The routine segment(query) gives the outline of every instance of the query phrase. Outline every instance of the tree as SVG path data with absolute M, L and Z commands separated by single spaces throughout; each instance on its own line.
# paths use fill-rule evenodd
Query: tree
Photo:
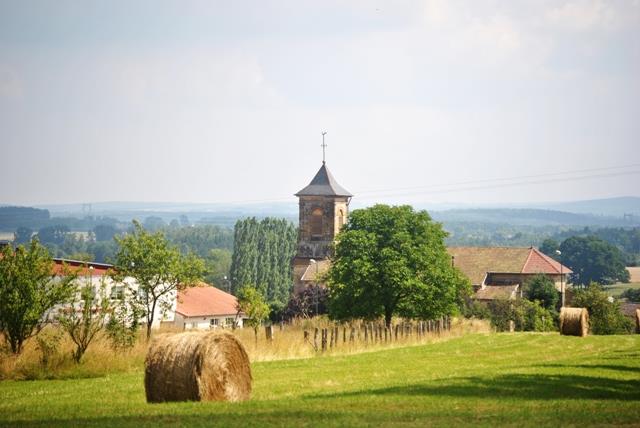
M 44 244 L 51 243 L 49 244 L 61 245 L 64 243 L 66 235 L 70 232 L 69 227 L 65 225 L 54 225 L 52 226 L 46 226 L 40 229 L 39 230 L 37 235 L 40 242 Z
M 326 288 L 320 285 L 312 285 L 307 287 L 302 291 L 291 296 L 287 306 L 283 309 L 283 314 L 286 319 L 299 318 L 310 318 L 322 314 L 327 314 L 326 305 L 328 293 Z
M 116 239 L 119 247 L 115 256 L 113 279 L 119 283 L 126 283 L 126 279 L 130 278 L 137 284 L 137 288 L 132 291 L 131 299 L 142 311 L 146 320 L 146 334 L 148 339 L 151 335 L 151 330 L 158 308 L 163 313 L 167 311 L 176 297 L 177 291 L 196 284 L 202 277 L 204 270 L 204 262 L 193 254 L 183 256 L 178 249 L 169 244 L 162 232 L 150 233 L 145 230 L 138 221 L 134 221 L 132 232 Z
M 33 234 L 33 230 L 30 228 L 21 226 L 17 228 L 15 233 L 14 234 L 14 240 L 15 244 L 26 244 L 30 242 Z
M 415 212 L 411 206 L 398 206 L 376 205 L 370 208 L 353 211 L 349 221 L 338 235 L 334 258 L 327 276 L 329 291 L 329 313 L 332 318 L 342 320 L 356 318 L 371 319 L 384 316 L 386 325 L 390 327 L 393 315 L 412 318 L 431 319 L 455 312 L 461 296 L 469 286 L 468 280 L 453 266 L 444 244 L 446 233 L 438 223 L 433 222 L 426 211 Z
M 76 363 L 80 363 L 82 357 L 99 332 L 103 330 L 105 326 L 105 322 L 110 312 L 110 302 L 106 294 L 106 286 L 103 277 L 99 289 L 95 289 L 89 277 L 87 282 L 78 285 L 70 305 L 62 310 L 58 318 L 59 323 L 77 347 L 73 353 L 73 359 Z
M 238 293 L 238 308 L 237 306 L 238 314 L 244 313 L 246 317 L 245 324 L 253 328 L 256 342 L 258 337 L 258 329 L 263 321 L 267 319 L 270 311 L 269 307 L 261 293 L 254 286 L 244 286 Z
M 69 270 L 62 278 L 55 278 L 52 261 L 46 249 L 36 240 L 32 240 L 28 247 L 18 246 L 15 250 L 10 246 L 3 247 L 0 251 L 0 330 L 9 344 L 13 353 L 17 354 L 21 352 L 23 344 L 28 338 L 39 332 L 48 318 L 48 314 L 54 306 L 64 303 L 70 298 L 74 288 L 73 284 L 74 276 Z
M 572 305 L 576 307 L 586 307 L 589 313 L 590 332 L 597 335 L 622 334 L 633 331 L 633 322 L 625 317 L 620 310 L 620 304 L 605 293 L 600 285 L 596 283 L 592 283 L 585 289 L 577 290 L 573 299 Z
M 542 243 L 539 250 L 546 255 L 557 260 L 558 256 L 556 252 L 559 248 L 560 244 L 555 240 L 550 238 L 546 238 Z
M 213 284 L 217 287 L 226 290 L 229 284 L 228 279 L 229 271 L 231 263 L 231 253 L 229 250 L 221 249 L 214 249 L 216 248 L 210 250 L 204 259 L 205 260 L 206 274 L 205 279 L 208 283 Z
M 117 286 L 112 288 L 111 294 L 112 308 L 106 328 L 108 337 L 111 343 L 112 348 L 116 350 L 125 350 L 133 347 L 137 339 L 140 324 L 139 322 L 144 313 L 140 306 L 135 304 L 131 296 L 133 295 L 132 291 L 123 286 Z
M 526 297 L 532 301 L 536 300 L 540 302 L 545 309 L 555 311 L 559 298 L 559 294 L 554 283 L 550 278 L 543 274 L 539 274 L 534 276 L 526 282 L 525 289 Z
M 116 228 L 112 225 L 106 224 L 98 224 L 93 228 L 93 232 L 95 236 L 96 241 L 100 242 L 103 241 L 111 241 L 117 232 Z
M 296 251 L 297 239 L 297 232 L 295 226 L 285 219 L 266 218 L 259 222 L 254 218 L 237 221 L 234 230 L 234 245 L 229 276 L 232 282 L 232 287 L 234 291 L 246 284 L 254 284 L 269 304 L 282 309 L 287 303 L 293 283 L 291 261 Z
M 581 237 L 574 236 L 563 241 L 560 247 L 562 263 L 568 266 L 572 269 L 571 280 L 574 284 L 587 285 L 593 282 L 597 282 L 601 284 L 611 284 L 617 282 L 629 282 L 629 273 L 626 269 L 624 261 L 624 256 L 618 248 L 610 244 L 595 236 Z

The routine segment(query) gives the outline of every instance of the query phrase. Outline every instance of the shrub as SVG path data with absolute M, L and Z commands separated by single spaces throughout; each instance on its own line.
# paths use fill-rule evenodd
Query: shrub
M 634 327 L 633 322 L 625 317 L 621 312 L 619 303 L 611 298 L 605 293 L 600 285 L 596 283 L 591 283 L 586 289 L 576 290 L 573 302 L 573 307 L 586 307 L 589 312 L 590 330 L 592 334 L 600 335 L 619 334 L 623 334 L 633 332 Z
M 525 284 L 526 296 L 529 301 L 539 301 L 543 307 L 549 310 L 555 311 L 559 298 L 559 294 L 554 283 L 550 278 L 543 274 L 539 274 L 534 276 Z
M 557 315 L 553 312 L 544 308 L 539 301 L 531 301 L 527 299 L 520 299 L 516 300 L 495 300 L 489 303 L 488 307 L 491 313 L 491 323 L 497 331 L 509 331 L 510 320 L 514 322 L 515 331 L 535 331 L 539 332 L 552 331 L 556 329 Z
M 640 302 L 640 288 L 627 288 L 621 295 L 621 297 L 625 298 L 629 301 L 634 302 Z

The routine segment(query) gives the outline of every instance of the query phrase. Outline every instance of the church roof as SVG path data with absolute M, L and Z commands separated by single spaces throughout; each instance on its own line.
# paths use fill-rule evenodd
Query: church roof
M 353 195 L 337 183 L 324 162 L 321 167 L 312 180 L 310 184 L 295 194 L 295 196 L 345 196 L 349 197 Z

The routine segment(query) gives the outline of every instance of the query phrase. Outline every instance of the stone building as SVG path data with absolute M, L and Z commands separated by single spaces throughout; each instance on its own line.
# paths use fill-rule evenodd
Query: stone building
M 341 228 L 347 221 L 349 205 L 352 194 L 338 184 L 324 162 L 312 180 L 310 184 L 295 194 L 299 199 L 299 235 L 296 255 L 293 260 L 294 292 L 299 292 L 309 285 L 318 283 L 322 275 L 329 268 L 329 262 L 335 237 Z

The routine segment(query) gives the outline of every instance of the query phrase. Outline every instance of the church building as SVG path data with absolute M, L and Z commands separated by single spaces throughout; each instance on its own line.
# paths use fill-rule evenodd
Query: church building
M 297 250 L 296 255 L 293 260 L 294 293 L 298 293 L 308 286 L 318 284 L 322 276 L 328 269 L 330 265 L 329 259 L 332 254 L 334 240 L 341 227 L 347 222 L 349 205 L 351 199 L 353 195 L 348 191 L 338 184 L 323 161 L 322 165 L 308 186 L 304 188 L 295 194 L 299 199 L 299 230 Z

